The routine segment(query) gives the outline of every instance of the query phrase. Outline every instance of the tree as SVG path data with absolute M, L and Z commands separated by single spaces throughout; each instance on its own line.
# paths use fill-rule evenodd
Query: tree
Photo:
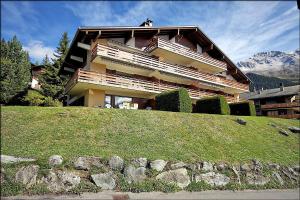
M 7 104 L 15 96 L 19 93 L 27 89 L 31 78 L 31 66 L 28 53 L 22 49 L 22 45 L 15 35 L 12 39 L 7 42 L 3 39 L 1 41 L 1 72 L 0 76 L 1 90 L 0 103 Z
M 40 75 L 39 80 L 41 84 L 42 92 L 45 96 L 49 96 L 53 98 L 59 98 L 63 93 L 63 91 L 66 80 L 59 76 L 59 72 L 62 66 L 64 60 L 67 54 L 69 47 L 69 40 L 66 32 L 64 32 L 59 42 L 59 44 L 54 54 L 55 59 L 52 59 L 52 64 L 50 61 L 47 55 L 45 57 L 42 62 L 42 63 L 45 67 L 44 72 Z

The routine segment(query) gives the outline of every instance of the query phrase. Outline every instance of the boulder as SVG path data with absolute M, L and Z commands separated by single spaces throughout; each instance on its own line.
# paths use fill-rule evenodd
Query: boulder
M 132 162 L 132 164 L 138 167 L 147 167 L 147 158 L 136 158 L 138 159 L 134 159 Z
M 297 181 L 298 179 L 298 178 L 293 171 L 292 171 L 288 168 L 283 168 L 282 171 L 282 173 L 290 179 L 293 179 Z
M 213 171 L 214 167 L 213 168 L 213 163 L 207 162 L 205 161 L 201 163 L 201 170 L 206 171 Z
M 252 160 L 253 164 L 251 167 L 253 168 L 251 169 L 259 172 L 263 170 L 263 164 L 258 160 L 254 159 Z
M 164 167 L 166 166 L 167 162 L 163 160 L 153 160 L 155 161 L 151 161 L 150 165 L 151 169 L 153 169 L 157 171 L 163 171 Z
M 246 180 L 248 184 L 255 185 L 264 185 L 270 181 L 271 180 L 267 177 L 264 177 L 262 174 L 248 173 L 246 175 Z
M 289 133 L 286 131 L 282 129 L 278 131 L 280 132 L 279 133 L 286 136 L 289 136 Z
M 15 180 L 21 183 L 27 186 L 25 187 L 28 188 L 33 185 L 36 184 L 36 179 L 38 174 L 39 168 L 39 166 L 37 165 L 27 165 L 29 166 L 24 166 L 20 168 L 17 172 L 15 176 Z
M 167 171 L 160 174 L 156 176 L 156 179 L 159 180 L 169 183 L 175 184 L 179 187 L 183 189 L 183 188 L 187 187 L 190 183 L 190 178 L 188 174 L 186 169 L 184 168 L 179 168 L 181 169 L 171 170 Z
M 80 185 L 80 177 L 76 175 L 72 172 L 64 171 L 58 171 L 56 172 L 52 170 L 50 170 L 48 175 L 42 179 L 42 183 L 43 181 L 47 186 L 48 189 L 53 192 L 57 192 L 68 191 L 72 189 L 78 185 L 79 183 Z
M 226 169 L 228 169 L 228 165 L 225 163 L 218 163 L 220 164 L 216 164 L 216 168 L 218 171 L 222 171 Z
M 299 174 L 300 172 L 300 166 L 298 165 L 294 165 L 296 166 L 293 166 L 294 171 L 298 172 Z
M 103 167 L 103 164 L 101 162 L 101 158 L 99 157 L 78 157 L 76 161 L 75 160 L 74 165 L 75 169 L 82 170 L 89 170 L 92 166 L 99 167 Z
M 273 172 L 272 176 L 273 176 L 274 178 L 280 185 L 284 185 L 284 181 L 283 180 L 279 174 L 278 172 Z
M 130 165 L 129 166 L 125 168 L 124 172 L 125 178 L 128 183 L 136 182 L 140 182 L 144 181 L 145 178 L 146 180 L 146 174 L 145 176 L 146 169 L 145 167 L 141 167 L 135 168 L 134 166 Z
M 36 161 L 36 159 L 30 158 L 24 158 L 12 156 L 6 155 L 1 155 L 1 163 L 8 164 L 20 162 L 32 162 Z
M 275 170 L 273 169 L 278 170 L 280 169 L 280 165 L 279 165 L 275 163 L 269 163 L 268 166 L 271 170 Z
M 246 163 L 240 166 L 241 171 L 248 172 L 252 171 L 251 170 L 251 168 L 250 164 Z
M 177 162 L 179 163 L 171 164 L 170 168 L 172 169 L 172 170 L 186 167 L 188 165 L 186 163 L 182 162 Z
M 203 181 L 208 184 L 212 186 L 223 186 L 227 185 L 230 181 L 230 178 L 225 175 L 213 172 L 208 172 L 208 173 L 197 175 L 196 174 L 195 180 L 196 182 Z
M 57 166 L 62 164 L 63 160 L 62 156 L 58 155 L 53 155 L 49 158 L 48 162 L 50 166 Z
M 96 185 L 102 189 L 106 190 L 110 190 L 114 189 L 116 185 L 115 180 L 113 176 L 113 172 L 107 172 L 109 173 L 104 173 L 91 175 L 91 177 L 93 181 Z
M 240 118 L 239 118 L 235 121 L 238 121 L 236 122 L 242 125 L 246 125 L 247 122 L 244 120 Z
M 109 165 L 112 170 L 117 170 L 121 171 L 123 169 L 124 165 L 124 160 L 118 156 L 113 156 L 109 161 Z
M 300 128 L 298 127 L 292 126 L 294 127 L 288 127 L 289 130 L 294 133 L 300 133 Z

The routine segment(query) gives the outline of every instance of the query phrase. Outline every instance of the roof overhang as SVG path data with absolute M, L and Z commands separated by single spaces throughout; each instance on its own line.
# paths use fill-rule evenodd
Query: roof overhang
M 233 76 L 239 81 L 245 83 L 252 82 L 228 57 L 199 27 L 195 26 L 175 26 L 153 27 L 142 27 L 120 26 L 86 26 L 78 28 L 72 41 L 68 52 L 60 72 L 62 74 L 70 73 L 63 68 L 72 68 L 76 69 L 83 64 L 75 60 L 71 59 L 71 55 L 81 57 L 86 54 L 86 50 L 81 48 L 77 46 L 78 41 L 79 42 L 87 44 L 91 44 L 91 41 L 101 36 L 101 38 L 109 38 L 113 37 L 118 38 L 118 37 L 129 38 L 133 36 L 131 35 L 137 36 L 152 37 L 156 35 L 162 35 L 166 34 L 172 37 L 178 34 L 184 35 L 192 40 L 196 40 L 201 46 L 208 47 L 212 47 L 208 52 L 209 55 L 220 58 L 228 64 L 228 69 Z

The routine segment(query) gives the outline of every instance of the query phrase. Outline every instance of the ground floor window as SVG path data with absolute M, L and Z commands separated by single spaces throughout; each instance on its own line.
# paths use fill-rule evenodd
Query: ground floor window
M 105 98 L 105 107 L 108 108 L 117 108 L 124 109 L 122 108 L 133 109 L 150 109 L 148 108 L 152 107 L 149 102 L 151 101 L 151 100 L 143 98 L 130 97 L 126 96 L 120 96 L 110 95 L 106 95 Z

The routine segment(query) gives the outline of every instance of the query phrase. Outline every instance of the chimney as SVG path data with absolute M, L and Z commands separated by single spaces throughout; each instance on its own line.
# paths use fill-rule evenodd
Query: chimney
M 284 91 L 284 87 L 283 83 L 280 83 L 280 91 Z
M 148 18 L 147 17 L 146 21 L 145 21 L 139 26 L 142 27 L 152 27 L 153 23 L 153 21 Z

